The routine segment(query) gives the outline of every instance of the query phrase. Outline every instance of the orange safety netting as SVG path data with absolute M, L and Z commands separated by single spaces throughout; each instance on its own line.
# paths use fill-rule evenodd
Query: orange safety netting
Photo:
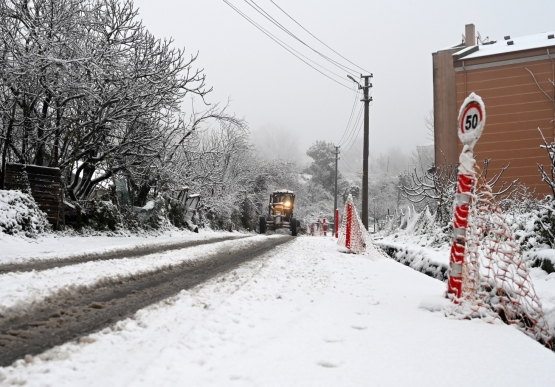
M 548 325 L 542 310 L 541 303 L 535 291 L 527 265 L 500 208 L 495 202 L 491 187 L 483 181 L 477 190 L 475 185 L 471 199 L 471 206 L 466 234 L 466 247 L 463 266 L 462 285 L 462 296 L 447 310 L 446 315 L 457 318 L 484 318 L 488 320 L 500 319 L 506 323 L 514 326 L 550 348 L 552 341 Z
M 350 194 L 347 200 L 345 206 L 338 237 L 338 245 L 345 247 L 352 252 L 356 254 L 361 254 L 365 253 L 373 257 L 389 257 L 380 247 L 375 244 L 371 236 L 365 228 L 357 213 L 352 197 Z

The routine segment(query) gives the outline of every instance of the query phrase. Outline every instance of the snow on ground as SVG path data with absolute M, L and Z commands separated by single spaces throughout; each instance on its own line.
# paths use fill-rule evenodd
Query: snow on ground
M 0 380 L 3 385 L 50 386 L 332 386 L 549 386 L 555 379 L 555 354 L 512 327 L 500 323 L 488 324 L 481 321 L 463 321 L 446 318 L 443 313 L 430 311 L 442 308 L 445 284 L 387 258 L 372 260 L 366 257 L 340 253 L 331 238 L 298 237 L 292 245 L 281 246 L 265 260 L 259 258 L 193 289 L 140 311 L 132 318 L 121 321 L 113 327 L 15 363 L 0 370 Z
M 530 271 L 531 276 L 534 287 L 542 304 L 542 308 L 546 317 L 550 330 L 551 334 L 555 336 L 555 273 L 551 273 L 549 274 L 540 268 L 531 268 Z
M 83 287 L 90 287 L 107 278 L 115 280 L 147 272 L 151 272 L 167 266 L 179 264 L 184 261 L 198 259 L 223 250 L 227 251 L 247 245 L 253 245 L 258 241 L 268 237 L 258 235 L 248 238 L 220 242 L 182 249 L 163 252 L 140 257 L 128 258 L 89 262 L 41 271 L 21 272 L 10 272 L 0 276 L 0 314 L 7 317 L 26 310 L 34 304 L 39 303 L 48 297 L 62 291 L 66 294 L 74 293 Z M 223 236 L 215 233 L 213 235 Z
M 424 254 L 430 261 L 445 265 L 449 265 L 449 258 L 450 244 L 433 247 L 429 247 L 432 239 L 429 235 L 414 235 L 401 232 L 399 233 L 391 234 L 377 240 L 378 244 L 383 244 L 395 247 L 404 247 L 416 253 L 416 252 Z
M 159 235 L 147 237 L 138 235 L 130 236 L 107 236 L 103 235 L 87 236 L 60 235 L 54 233 L 41 235 L 37 239 L 25 238 L 0 233 L 0 264 L 21 263 L 36 260 L 59 259 L 77 256 L 91 257 L 125 249 L 131 250 L 140 249 L 147 246 L 158 246 L 189 241 L 211 239 L 230 235 L 229 232 L 202 230 L 198 233 L 180 230 L 164 231 Z M 235 232 L 237 236 L 242 234 Z
M 438 247 L 429 247 L 430 237 L 425 235 L 414 235 L 402 233 L 398 233 L 389 235 L 378 241 L 378 245 L 385 246 L 391 246 L 400 249 L 404 249 L 417 260 L 411 267 L 424 266 L 427 261 L 447 266 L 449 265 L 450 249 L 450 244 L 445 244 Z M 542 304 L 542 308 L 546 316 L 551 333 L 555 336 L 555 273 L 548 274 L 543 270 L 539 268 L 531 268 L 529 272 L 537 294 Z M 530 252 L 525 252 L 525 254 L 533 253 L 536 257 L 553 259 L 555 262 L 555 250 L 549 249 Z

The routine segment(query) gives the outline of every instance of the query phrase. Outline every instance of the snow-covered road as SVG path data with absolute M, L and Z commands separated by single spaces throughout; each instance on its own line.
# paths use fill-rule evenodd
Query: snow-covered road
M 19 272 L 12 272 L 0 275 L 0 316 L 7 317 L 18 315 L 37 305 L 48 297 L 52 297 L 61 292 L 67 295 L 72 294 L 77 295 L 83 291 L 83 287 L 92 287 L 106 279 L 116 280 L 123 279 L 145 273 L 152 272 L 171 266 L 178 265 L 186 261 L 198 260 L 222 251 L 227 251 L 255 244 L 267 237 L 261 236 L 250 236 L 252 237 L 239 240 L 232 240 L 214 243 L 183 249 L 152 254 L 139 257 L 97 261 L 93 260 L 84 263 L 41 271 Z
M 0 232 L 0 265 L 21 264 L 29 264 L 34 262 L 57 261 L 75 258 L 92 259 L 112 253 L 133 253 L 141 250 L 163 246 L 167 247 L 187 241 L 208 241 L 216 238 L 231 237 L 240 237 L 246 235 L 237 232 L 211 231 L 203 230 L 200 234 L 184 230 L 168 230 L 157 234 L 133 235 L 118 235 L 108 236 L 104 234 L 83 236 L 52 233 L 40 235 L 37 239 L 24 238 L 20 236 L 12 236 Z
M 513 328 L 500 323 L 491 325 L 478 321 L 459 321 L 446 318 L 442 312 L 430 312 L 443 304 L 444 284 L 388 259 L 372 260 L 366 257 L 339 253 L 332 239 L 299 237 L 292 245 L 264 259 L 249 262 L 200 286 L 140 311 L 132 318 L 121 321 L 113 327 L 15 363 L 12 367 L 0 369 L 0 384 L 5 385 L 50 386 L 345 386 L 550 386 L 555 378 L 555 354 Z

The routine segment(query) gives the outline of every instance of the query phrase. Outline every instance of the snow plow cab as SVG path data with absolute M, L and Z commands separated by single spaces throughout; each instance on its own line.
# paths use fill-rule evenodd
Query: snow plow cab
M 291 235 L 296 237 L 298 224 L 297 220 L 293 217 L 293 213 L 295 196 L 294 192 L 287 190 L 279 190 L 273 192 L 270 197 L 267 216 L 262 216 L 259 218 L 260 228 L 260 234 L 266 233 L 267 230 L 276 230 L 282 228 L 291 230 Z

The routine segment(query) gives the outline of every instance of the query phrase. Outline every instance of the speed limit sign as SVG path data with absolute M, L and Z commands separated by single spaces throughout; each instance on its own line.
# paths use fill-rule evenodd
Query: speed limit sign
M 474 93 L 471 93 L 465 100 L 462 105 L 460 110 L 458 124 L 458 134 L 460 139 L 463 144 L 472 147 L 480 137 L 482 133 L 486 118 L 484 103 L 480 97 Z

